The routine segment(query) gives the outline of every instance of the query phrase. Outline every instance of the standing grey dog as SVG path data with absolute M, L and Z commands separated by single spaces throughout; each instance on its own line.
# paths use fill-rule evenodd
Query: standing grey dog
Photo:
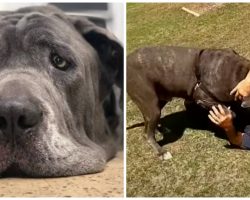
M 106 162 L 116 155 L 122 135 L 121 131 L 117 131 L 119 113 L 114 99 L 115 93 L 113 87 L 122 88 L 121 78 L 123 74 L 123 48 L 116 38 L 108 31 L 97 26 L 84 17 L 68 16 L 55 7 L 33 7 L 23 8 L 13 12 L 0 13 L 0 142 L 0 174 L 13 171 L 17 171 L 29 176 L 42 177 L 68 176 L 100 172 L 104 169 Z
M 208 110 L 214 105 L 220 104 L 225 105 L 241 104 L 242 107 L 249 107 L 250 103 L 250 99 L 246 98 L 243 102 L 234 102 L 234 96 L 230 96 L 230 91 L 242 80 L 245 78 L 250 69 L 250 61 L 239 55 L 234 51 L 230 49 L 201 49 L 173 46 L 160 46 L 156 47 L 146 47 L 136 50 L 127 56 L 127 87 L 128 93 L 143 115 L 145 123 L 145 130 L 148 141 L 160 158 L 169 158 L 169 154 L 165 154 L 162 148 L 156 141 L 155 134 L 161 115 L 161 110 L 172 97 L 179 97 L 195 103 Z

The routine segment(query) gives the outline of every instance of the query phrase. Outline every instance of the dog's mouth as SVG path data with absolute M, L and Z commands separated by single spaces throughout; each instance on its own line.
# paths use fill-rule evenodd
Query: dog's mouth
M 34 145 L 34 142 L 29 146 L 15 148 L 14 152 L 7 147 L 4 156 L 5 159 L 0 159 L 0 177 L 58 177 L 78 175 L 90 173 L 94 173 L 102 171 L 105 165 L 106 161 L 105 155 L 102 149 L 84 146 L 78 146 L 74 144 L 68 140 L 64 144 L 56 143 L 54 147 L 52 148 L 44 142 L 39 144 Z M 62 142 L 65 138 L 61 138 Z M 0 156 L 2 156 L 1 152 Z
M 19 130 L 15 132 L 15 131 L 10 132 L 6 131 L 6 132 L 1 130 L 0 133 L 2 139 L 3 139 L 0 144 L 0 176 L 5 177 L 25 177 L 26 175 L 25 171 L 20 167 L 20 164 L 24 163 L 28 163 L 27 160 L 31 160 L 32 159 L 32 155 L 26 154 L 25 152 L 31 151 L 31 152 L 36 150 L 32 146 L 32 144 L 37 142 L 36 141 L 36 137 L 40 137 L 38 131 L 30 128 L 23 130 L 22 132 Z M 14 130 L 13 126 L 11 129 Z M 36 155 L 39 156 L 39 154 Z M 29 164 L 32 165 L 32 163 Z
M 29 128 L 22 132 L 19 131 L 15 132 L 11 132 L 11 136 L 7 135 L 0 131 L 0 138 L 4 139 L 0 143 L 0 177 L 53 177 L 70 176 L 74 175 L 98 172 L 103 169 L 106 161 L 106 157 L 103 149 L 96 145 L 86 138 L 83 140 L 87 141 L 85 146 L 79 141 L 75 140 L 67 134 L 68 130 L 59 128 L 65 125 L 58 126 L 58 122 L 54 124 L 51 120 L 51 116 L 47 114 L 36 128 Z

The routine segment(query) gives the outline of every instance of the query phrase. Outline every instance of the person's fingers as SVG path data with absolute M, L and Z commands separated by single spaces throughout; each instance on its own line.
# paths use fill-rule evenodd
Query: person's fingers
M 233 95 L 237 90 L 237 85 L 230 93 L 230 95 Z
M 227 108 L 223 108 L 222 105 L 219 104 L 218 107 L 219 110 L 222 115 L 226 115 Z
M 241 102 L 242 101 L 244 100 L 244 97 L 241 95 L 239 95 L 238 98 Z
M 220 124 L 209 114 L 208 117 L 212 122 L 218 125 Z
M 238 91 L 235 93 L 234 100 L 237 101 L 241 96 Z
M 229 106 L 230 107 L 222 106 L 224 110 L 225 114 L 226 115 L 230 114 L 232 111 L 231 112 L 231 107 Z
M 209 113 L 213 119 L 217 121 L 219 124 L 220 120 L 219 118 L 213 111 L 209 111 Z
M 212 106 L 212 109 L 214 113 L 218 118 L 222 117 L 220 113 L 216 107 L 214 106 Z

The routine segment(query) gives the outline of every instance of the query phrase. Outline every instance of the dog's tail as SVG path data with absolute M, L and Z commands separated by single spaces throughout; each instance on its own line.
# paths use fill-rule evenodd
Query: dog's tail
M 143 122 L 139 123 L 137 123 L 127 127 L 126 130 L 127 130 L 139 127 L 143 126 L 146 124 Z

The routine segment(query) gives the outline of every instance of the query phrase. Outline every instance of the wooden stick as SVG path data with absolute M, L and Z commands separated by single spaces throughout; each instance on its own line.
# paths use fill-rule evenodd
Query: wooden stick
M 197 17 L 201 16 L 200 15 L 199 13 L 195 12 L 184 7 L 181 8 L 181 9 Z

